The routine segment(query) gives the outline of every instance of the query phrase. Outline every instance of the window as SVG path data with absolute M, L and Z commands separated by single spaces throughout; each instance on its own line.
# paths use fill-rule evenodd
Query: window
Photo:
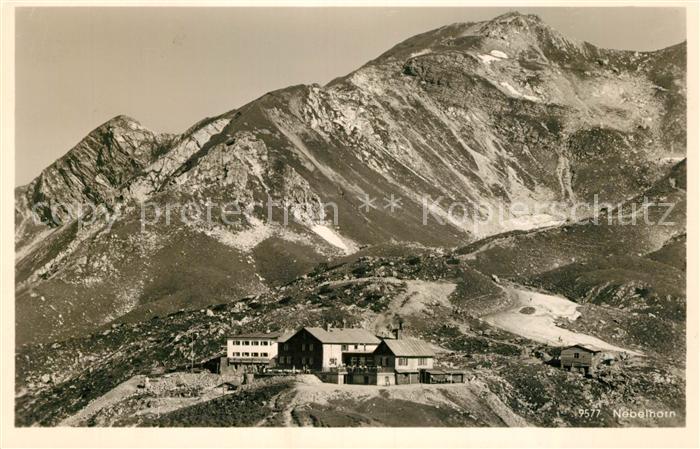
M 311 367 L 313 364 L 313 357 L 310 357 L 308 362 Z
M 310 343 L 308 349 L 310 350 L 308 351 L 313 351 L 313 343 Z
M 247 352 L 243 352 L 242 355 L 244 357 L 249 357 L 250 355 L 251 354 Z
M 235 357 L 240 357 L 241 353 L 239 352 L 234 352 L 233 355 Z
M 283 347 L 285 351 L 288 351 L 289 350 L 289 346 L 288 343 L 285 343 Z
M 255 352 L 253 352 L 252 355 L 252 357 L 258 357 L 259 355 L 259 353 Z
M 405 357 L 400 357 L 398 360 L 398 365 L 401 366 L 407 366 L 408 364 L 408 359 Z
M 359 345 L 357 344 L 356 345 L 355 343 L 354 348 L 356 351 L 359 347 Z
M 301 351 L 305 351 L 306 349 L 306 345 L 307 344 L 303 343 L 301 345 Z
M 258 346 L 259 344 L 259 342 L 257 341 L 252 341 L 252 345 L 254 346 Z
M 246 345 L 246 346 L 250 344 L 250 342 L 248 341 L 242 341 L 242 345 Z
M 329 364 L 332 365 L 336 365 L 337 363 L 337 358 L 330 358 L 329 360 Z
M 262 341 L 261 344 L 263 346 L 268 346 L 268 342 L 266 341 Z
M 418 359 L 418 364 L 419 366 L 423 366 L 427 365 L 427 358 L 426 358 L 423 357 Z
M 259 355 L 261 355 L 261 357 L 268 357 L 268 353 L 267 352 L 263 352 Z
M 577 359 L 579 358 L 579 353 L 577 352 L 574 353 L 574 358 L 578 358 Z
M 237 346 L 241 344 L 241 341 L 237 340 L 236 340 L 232 342 L 232 344 Z
M 348 346 L 347 344 L 343 344 L 342 346 L 341 344 L 341 351 L 346 351 L 348 350 Z
M 306 365 L 306 357 L 302 357 L 301 361 L 301 365 L 303 366 Z
M 292 363 L 292 358 L 291 356 L 287 356 L 287 364 L 291 365 Z

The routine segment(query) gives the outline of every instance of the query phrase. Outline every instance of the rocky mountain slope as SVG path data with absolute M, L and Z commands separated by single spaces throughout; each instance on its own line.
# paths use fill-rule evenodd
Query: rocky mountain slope
M 93 334 L 54 343 L 26 345 L 18 350 L 16 361 L 16 425 L 51 425 L 74 421 L 82 425 L 204 425 L 208 426 L 265 425 L 397 425 L 385 412 L 386 408 L 406 410 L 406 425 L 500 426 L 505 425 L 573 426 L 683 426 L 685 411 L 685 305 L 684 276 L 685 252 L 672 249 L 684 240 L 681 234 L 658 250 L 634 256 L 593 256 L 552 270 L 544 263 L 522 275 L 489 276 L 473 268 L 474 259 L 453 251 L 377 245 L 317 267 L 306 275 L 257 295 L 195 311 L 183 311 L 142 322 L 112 324 Z M 439 347 L 438 364 L 467 370 L 469 384 L 412 395 L 410 391 L 371 391 L 350 395 L 346 392 L 276 383 L 261 385 L 232 396 L 219 397 L 202 385 L 183 384 L 168 391 L 120 391 L 144 374 L 168 385 L 164 372 L 186 369 L 192 357 L 198 363 L 220 356 L 224 336 L 244 330 L 277 330 L 330 323 L 364 327 L 380 334 L 397 321 L 400 316 L 409 334 L 426 340 Z M 560 346 L 529 338 L 537 321 L 529 321 L 519 305 L 522 326 L 502 330 L 498 317 L 512 306 L 512 293 L 540 297 L 543 291 L 529 290 L 511 281 L 556 291 L 579 303 L 577 317 L 562 317 L 547 329 L 562 335 L 594 336 L 643 357 L 622 356 L 590 378 L 563 371 L 553 363 Z M 640 421 L 616 417 L 612 411 L 641 409 L 673 411 L 674 417 Z M 539 317 L 549 305 L 529 301 Z M 648 191 L 662 191 L 669 181 L 664 177 Z M 581 416 L 580 408 L 601 409 L 595 416 Z M 642 251 L 643 246 L 628 246 L 629 252 Z M 609 229 L 617 230 L 624 225 L 614 222 Z M 686 165 L 680 164 L 674 173 L 681 174 Z M 562 231 L 562 226 L 538 232 Z M 501 244 L 503 236 L 489 240 Z
M 509 306 L 508 295 L 517 287 L 477 272 L 454 254 L 425 249 L 412 254 L 375 256 L 376 247 L 341 259 L 332 266 L 323 265 L 303 277 L 269 292 L 197 311 L 184 311 L 138 323 L 114 324 L 94 334 L 51 344 L 37 344 L 20 348 L 17 355 L 17 425 L 54 425 L 80 413 L 88 422 L 91 418 L 83 410 L 92 403 L 92 416 L 102 425 L 252 425 L 235 412 L 243 406 L 256 422 L 286 409 L 300 426 L 315 422 L 327 425 L 390 425 L 393 421 L 382 413 L 384 405 L 408 408 L 415 401 L 409 421 L 416 425 L 512 425 L 515 421 L 544 426 L 681 425 L 685 416 L 684 323 L 675 316 L 659 315 L 652 319 L 654 334 L 649 332 L 650 317 L 603 302 L 590 302 L 577 320 L 562 319 L 558 329 L 599 337 L 628 350 L 644 353 L 644 357 L 622 357 L 591 378 L 563 371 L 551 362 L 560 349 L 499 328 L 490 318 Z M 131 395 L 116 403 L 111 392 L 135 375 L 159 379 L 166 371 L 187 369 L 193 351 L 197 364 L 219 356 L 224 336 L 244 330 L 276 330 L 327 323 L 361 326 L 381 334 L 399 317 L 404 321 L 407 333 L 441 347 L 437 360 L 441 366 L 459 367 L 467 371 L 471 381 L 463 388 L 410 399 L 410 392 L 384 392 L 376 398 L 320 391 L 273 398 L 286 393 L 275 390 L 208 401 L 164 415 L 154 414 L 147 404 L 168 398 Z M 674 420 L 628 422 L 613 415 L 613 410 L 636 410 L 640 408 L 675 411 Z M 577 411 L 586 407 L 604 410 L 599 416 L 583 417 Z M 92 401 L 109 394 L 111 399 L 101 410 Z M 422 404 L 433 399 L 435 405 L 426 409 Z
M 671 246 L 685 230 L 684 194 L 677 161 L 685 156 L 685 44 L 653 52 L 610 51 L 564 37 L 534 16 L 512 13 L 485 22 L 452 24 L 408 39 L 352 73 L 324 85 L 295 86 L 270 93 L 233 111 L 199 122 L 180 135 L 159 135 L 123 115 L 104 123 L 28 185 L 16 189 L 16 335 L 18 345 L 44 343 L 92 335 L 120 322 L 134 324 L 182 310 L 196 310 L 213 304 L 236 303 L 242 297 L 273 294 L 278 287 L 312 271 L 316 265 L 354 254 L 413 254 L 436 248 L 462 248 L 454 258 L 469 267 L 476 291 L 487 289 L 474 301 L 483 305 L 500 296 L 489 280 L 491 274 L 561 293 L 575 300 L 590 298 L 590 306 L 609 301 L 610 289 L 631 291 L 622 304 L 651 293 L 630 288 L 658 262 L 673 276 L 681 276 Z M 683 202 L 672 227 L 597 227 L 573 224 L 595 211 L 595 201 L 616 204 L 640 197 L 644 191 Z M 628 261 L 605 259 L 608 255 L 637 257 L 636 274 L 614 271 Z M 665 284 L 653 290 L 657 302 L 685 295 Z M 373 304 L 373 295 L 346 298 L 349 303 Z M 225 220 L 221 212 L 234 204 L 242 211 Z M 79 212 L 74 204 L 98 204 L 101 209 Z M 289 226 L 282 225 L 282 208 L 289 210 Z M 611 272 L 615 277 L 614 287 L 602 286 Z M 400 198 L 400 208 L 392 209 L 387 199 Z M 573 286 L 560 280 L 589 278 Z M 333 224 L 331 203 L 337 205 L 337 224 Z M 172 220 L 166 222 L 165 211 L 169 206 Z M 679 319 L 675 311 L 662 319 Z M 270 199 L 281 205 L 266 209 Z M 61 203 L 53 217 L 50 206 Z M 372 206 L 362 200 L 376 198 Z

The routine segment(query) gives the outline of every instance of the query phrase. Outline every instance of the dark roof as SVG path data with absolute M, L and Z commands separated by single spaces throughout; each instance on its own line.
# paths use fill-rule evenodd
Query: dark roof
M 425 369 L 424 371 L 432 375 L 436 375 L 457 374 L 465 374 L 465 372 L 461 370 L 454 369 L 438 368 L 434 368 L 432 369 Z
M 248 333 L 243 333 L 236 335 L 231 336 L 230 339 L 251 338 L 273 339 L 277 339 L 283 334 L 280 332 L 268 332 L 270 333 L 262 332 L 250 332 Z
M 406 357 L 414 356 L 417 357 L 433 357 L 435 354 L 433 347 L 428 343 L 418 339 L 410 338 L 403 338 L 399 339 L 385 339 L 383 340 L 389 349 L 395 356 Z
M 577 347 L 594 353 L 600 352 L 603 350 L 602 349 L 596 346 L 588 344 L 577 344 L 570 346 L 563 349 L 569 349 Z
M 319 327 L 305 327 L 304 329 L 312 335 L 322 343 L 349 344 L 379 344 L 380 340 L 370 332 L 364 329 L 356 328 L 331 328 L 330 331 Z
M 280 335 L 277 340 L 279 344 L 285 342 L 297 332 L 298 331 L 286 331 Z

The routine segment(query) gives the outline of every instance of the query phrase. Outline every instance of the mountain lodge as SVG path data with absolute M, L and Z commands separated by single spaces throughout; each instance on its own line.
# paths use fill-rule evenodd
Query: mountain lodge
M 312 372 L 325 382 L 341 384 L 390 385 L 401 384 L 460 382 L 464 381 L 464 373 L 456 370 L 454 376 L 437 376 L 436 372 L 431 375 L 427 370 L 433 370 L 435 353 L 432 345 L 419 339 L 402 337 L 403 327 L 401 323 L 390 338 L 379 338 L 367 330 L 358 328 L 304 327 L 292 333 L 244 333 L 229 339 L 227 343 L 227 355 L 221 359 L 221 369 L 241 370 L 248 372 L 263 371 L 269 368 L 294 372 Z

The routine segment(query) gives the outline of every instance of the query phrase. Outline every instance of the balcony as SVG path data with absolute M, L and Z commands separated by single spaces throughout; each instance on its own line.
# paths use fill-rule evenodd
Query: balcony
M 228 364 L 266 364 L 271 362 L 271 358 L 265 357 L 228 357 Z
M 342 366 L 340 367 L 331 367 L 329 372 L 350 373 L 365 374 L 369 373 L 373 374 L 378 373 L 393 373 L 395 369 L 391 367 L 379 366 Z

